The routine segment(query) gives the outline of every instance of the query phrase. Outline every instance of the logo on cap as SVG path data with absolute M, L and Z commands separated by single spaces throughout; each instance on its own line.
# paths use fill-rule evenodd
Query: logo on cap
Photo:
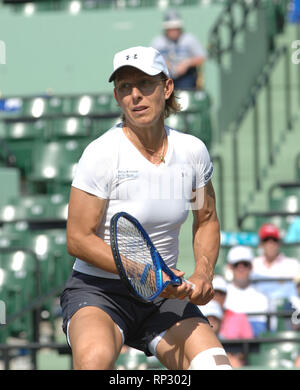
M 138 58 L 137 54 L 132 55 L 134 56 L 126 55 L 126 60 L 129 60 L 132 56 L 133 59 L 137 59 Z

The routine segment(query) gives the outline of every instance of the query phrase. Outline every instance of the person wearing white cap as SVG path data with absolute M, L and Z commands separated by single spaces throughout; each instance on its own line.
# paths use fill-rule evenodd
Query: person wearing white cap
M 267 297 L 253 286 L 252 287 L 250 277 L 254 255 L 252 249 L 246 246 L 234 246 L 229 251 L 227 257 L 227 261 L 233 273 L 233 279 L 231 283 L 228 283 L 227 290 L 227 294 L 224 305 L 225 309 L 228 309 L 234 312 L 243 313 L 247 314 L 255 336 L 266 330 L 267 320 L 266 316 L 264 314 L 269 310 L 269 305 Z M 260 313 L 263 315 L 251 315 L 255 313 Z
M 205 305 L 204 306 L 200 306 L 200 309 L 205 316 L 206 316 L 209 321 L 212 328 L 216 335 L 219 335 L 221 324 L 223 317 L 223 311 L 221 305 L 214 299 L 213 299 Z
M 224 277 L 218 274 L 215 274 L 213 280 L 214 295 L 213 299 L 217 301 L 220 305 L 223 310 L 225 299 L 226 299 L 227 289 L 227 282 Z
M 179 109 L 174 93 L 174 85 L 162 55 L 155 48 L 138 46 L 129 48 L 116 53 L 109 81 L 114 83 L 114 96 L 123 113 L 122 121 L 87 146 L 78 164 L 71 189 L 67 227 L 67 244 L 69 253 L 76 258 L 72 273 L 61 296 L 63 319 L 63 329 L 73 353 L 74 369 L 113 369 L 123 344 L 143 351 L 147 356 L 155 355 L 168 369 L 231 369 L 229 361 L 221 344 L 197 306 L 209 302 L 213 296 L 212 278 L 220 244 L 220 228 L 215 205 L 215 197 L 211 179 L 213 168 L 208 151 L 200 139 L 170 128 L 164 124 L 165 117 Z M 193 245 L 195 261 L 195 269 L 189 279 L 196 287 L 184 282 L 179 286 L 168 285 L 158 298 L 152 302 L 143 304 L 132 297 L 118 275 L 110 246 L 110 220 L 116 212 L 125 211 L 137 218 L 145 228 L 167 264 L 179 277 L 185 274 L 176 268 L 178 257 L 178 239 L 180 228 L 188 216 L 189 209 L 193 210 Z
M 259 256 L 255 257 L 253 261 L 252 278 L 258 280 L 257 285 L 260 291 L 267 295 L 275 310 L 278 300 L 287 299 L 294 294 L 294 286 L 292 280 L 297 273 L 300 272 L 300 264 L 299 259 L 286 256 L 281 249 L 282 239 L 282 235 L 278 227 L 271 223 L 264 223 L 260 228 L 258 232 L 259 242 Z
M 196 37 L 191 33 L 183 31 L 184 24 L 182 19 L 176 10 L 171 9 L 166 12 L 162 26 L 163 26 L 163 34 L 158 36 L 153 39 L 150 45 L 160 51 L 165 59 L 174 82 L 175 89 L 192 89 L 203 86 L 198 83 L 202 84 L 201 77 L 199 71 L 204 63 L 206 58 L 206 52 Z

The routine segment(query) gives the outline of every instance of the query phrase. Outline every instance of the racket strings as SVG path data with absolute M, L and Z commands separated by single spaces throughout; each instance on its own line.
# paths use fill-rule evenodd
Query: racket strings
M 156 282 L 156 275 L 151 255 L 150 249 L 140 231 L 129 221 L 125 218 L 120 217 L 118 221 L 118 225 L 117 229 L 118 235 L 117 239 L 118 241 L 118 248 L 122 258 L 123 267 L 128 277 L 130 282 L 137 292 L 146 297 L 151 297 L 157 291 Z

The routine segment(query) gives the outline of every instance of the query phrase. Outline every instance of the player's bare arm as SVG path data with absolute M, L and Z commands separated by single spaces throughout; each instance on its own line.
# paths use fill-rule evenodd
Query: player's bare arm
M 191 301 L 196 304 L 203 305 L 210 301 L 214 294 L 212 284 L 214 269 L 218 256 L 220 244 L 220 227 L 216 209 L 215 195 L 212 183 L 210 180 L 205 187 L 196 191 L 194 202 L 199 202 L 199 207 L 194 207 L 193 214 L 193 246 L 195 261 L 195 267 L 193 275 L 188 279 L 195 284 L 195 288 L 191 296 Z
M 107 200 L 95 196 L 72 186 L 70 194 L 67 228 L 67 245 L 68 251 L 71 255 L 109 272 L 117 273 L 112 255 L 110 246 L 104 242 L 101 238 L 96 235 L 97 228 L 103 216 Z

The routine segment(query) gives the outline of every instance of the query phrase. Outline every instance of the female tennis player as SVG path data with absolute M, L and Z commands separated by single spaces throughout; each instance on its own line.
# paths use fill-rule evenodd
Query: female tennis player
M 215 205 L 215 197 L 211 179 L 213 169 L 207 149 L 201 140 L 170 128 L 164 124 L 165 117 L 180 110 L 174 94 L 174 87 L 164 60 L 158 51 L 150 47 L 133 47 L 117 53 L 114 58 L 114 66 L 109 81 L 114 83 L 114 96 L 123 113 L 122 122 L 88 145 L 79 162 L 71 188 L 67 226 L 67 244 L 69 253 L 76 257 L 72 272 L 61 297 L 63 313 L 63 327 L 72 350 L 74 369 L 113 369 L 123 344 L 143 351 L 148 356 L 155 355 L 167 369 L 231 369 L 225 352 L 206 319 L 197 306 L 206 304 L 213 296 L 212 281 L 215 263 L 218 255 L 220 235 Z M 167 265 L 179 276 L 185 273 L 176 269 L 178 254 L 178 239 L 180 227 L 186 219 L 190 208 L 194 218 L 192 234 L 195 263 L 195 269 L 189 280 L 194 286 L 185 282 L 178 286 L 168 285 L 158 298 L 148 304 L 134 299 L 118 276 L 110 245 L 110 220 L 115 213 L 124 211 L 132 215 L 140 221 Z

